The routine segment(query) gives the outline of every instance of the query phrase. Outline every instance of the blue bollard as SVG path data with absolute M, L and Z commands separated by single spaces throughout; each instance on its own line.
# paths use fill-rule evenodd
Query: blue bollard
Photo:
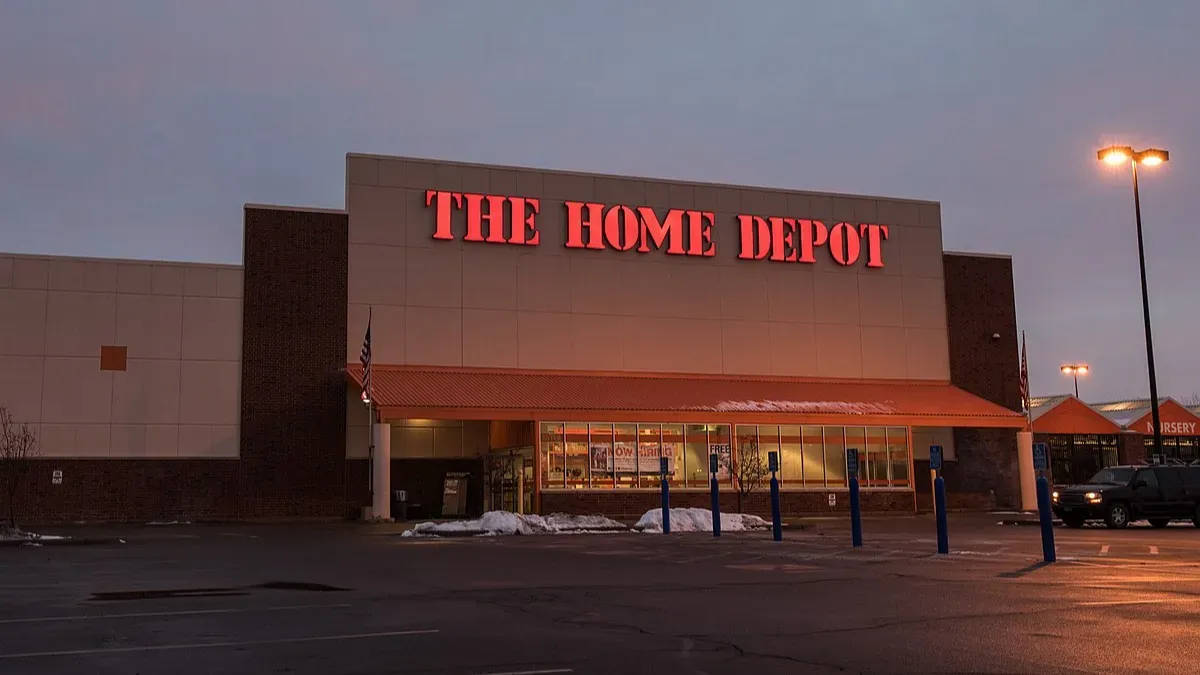
M 948 531 L 946 499 L 944 481 L 943 477 L 939 476 L 934 480 L 934 490 L 937 530 L 937 546 L 939 554 L 949 554 L 948 539 Z
M 776 477 L 773 474 L 770 482 L 770 486 L 772 513 L 772 529 L 774 541 L 781 541 L 782 539 L 780 498 L 779 483 Z
M 1056 561 L 1056 556 L 1052 520 L 1048 482 L 1044 476 L 1038 476 L 1036 486 L 1036 491 L 1042 537 L 1042 544 L 1044 560 L 1048 563 Z
M 711 493 L 711 509 L 713 521 L 713 537 L 719 537 L 721 533 L 720 518 L 719 495 L 719 486 L 715 474 L 713 474 L 710 485 Z
M 667 479 L 664 477 L 661 482 L 661 497 L 662 519 L 662 529 L 664 534 L 670 534 L 670 518 L 669 495 L 669 487 Z
M 852 475 L 849 482 L 850 498 L 850 505 L 852 532 L 852 545 L 855 547 L 862 547 L 861 512 L 859 494 L 859 484 L 856 476 Z

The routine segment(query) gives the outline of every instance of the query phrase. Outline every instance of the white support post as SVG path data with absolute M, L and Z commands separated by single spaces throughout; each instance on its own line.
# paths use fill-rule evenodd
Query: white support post
M 390 458 L 390 424 L 386 422 L 372 424 L 373 445 L 372 468 L 372 518 L 379 520 L 391 520 Z
M 1032 453 L 1033 433 L 1028 431 L 1019 431 L 1017 435 L 1018 465 L 1021 500 L 1021 510 L 1026 511 L 1037 511 L 1036 482 Z

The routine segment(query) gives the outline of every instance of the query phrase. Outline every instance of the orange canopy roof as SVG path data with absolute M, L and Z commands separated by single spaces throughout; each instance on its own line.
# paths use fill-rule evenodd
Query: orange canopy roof
M 1033 418 L 1033 428 L 1036 433 L 1059 434 L 1104 434 L 1113 435 L 1121 433 L 1121 427 L 1110 419 L 1073 396 L 1068 396 L 1051 408 Z
M 374 402 L 383 419 L 428 418 L 513 420 L 646 421 L 725 421 L 979 427 L 1023 427 L 1023 416 L 944 382 L 864 380 L 848 381 L 690 375 L 601 374 L 574 372 L 375 365 L 372 371 Z M 363 371 L 360 364 L 347 364 L 348 377 L 361 388 Z

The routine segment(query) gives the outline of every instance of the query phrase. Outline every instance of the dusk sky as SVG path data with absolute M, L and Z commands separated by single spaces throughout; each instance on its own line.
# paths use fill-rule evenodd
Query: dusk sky
M 1013 254 L 1019 326 L 1027 332 L 1033 393 L 1067 392 L 1071 385 L 1057 370 L 1061 361 L 1087 360 L 1093 371 L 1079 386 L 1088 401 L 1147 394 L 1130 172 L 1097 163 L 1096 148 L 1116 142 L 1168 148 L 1172 161 L 1143 175 L 1142 198 L 1160 393 L 1185 399 L 1200 391 L 1197 211 L 1200 207 L 1200 74 L 1200 3 L 1188 2 L 604 2 L 29 2 L 2 0 L 0 21 L 0 251 L 240 263 L 242 205 L 251 202 L 342 208 L 347 151 L 940 200 L 945 249 Z

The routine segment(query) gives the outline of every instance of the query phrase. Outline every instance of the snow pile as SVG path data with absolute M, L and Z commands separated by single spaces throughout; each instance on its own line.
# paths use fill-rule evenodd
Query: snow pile
M 695 508 L 670 508 L 670 515 L 671 532 L 712 532 L 712 513 L 709 509 Z M 739 513 L 729 513 L 721 512 L 720 517 L 721 531 L 743 531 L 770 528 L 770 523 L 755 515 Z M 662 532 L 662 509 L 658 508 L 647 511 L 635 525 L 633 529 L 645 532 Z
M 0 527 L 0 542 L 23 542 L 35 544 L 44 541 L 56 541 L 68 539 L 64 536 L 52 535 L 43 535 L 6 526 Z
M 818 413 L 839 414 L 891 414 L 896 411 L 890 406 L 883 403 L 835 401 L 809 401 L 775 400 L 728 400 L 717 403 L 714 407 L 715 411 L 732 412 L 744 412 L 748 411 L 769 412 Z
M 401 536 L 476 535 L 522 535 L 627 530 L 623 524 L 600 515 L 574 515 L 558 513 L 543 517 L 535 514 L 520 514 L 504 511 L 488 511 L 480 519 L 444 522 L 423 522 L 404 532 Z

